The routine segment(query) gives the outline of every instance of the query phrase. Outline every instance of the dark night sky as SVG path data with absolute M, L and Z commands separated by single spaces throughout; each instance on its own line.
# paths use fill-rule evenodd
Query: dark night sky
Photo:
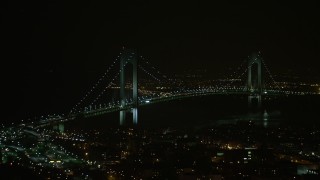
M 240 64 L 247 55 L 254 51 L 260 51 L 274 73 L 279 73 L 292 69 L 298 74 L 309 72 L 319 75 L 318 71 L 320 56 L 320 14 L 319 7 L 314 3 L 307 2 L 293 3 L 262 3 L 258 4 L 246 3 L 215 3 L 207 4 L 182 2 L 174 4 L 161 2 L 137 1 L 129 3 L 122 1 L 113 4 L 108 1 L 90 2 L 47 0 L 40 1 L 11 1 L 1 2 L 1 36 L 2 50 L 1 54 L 3 98 L 5 121 L 43 114 L 43 112 L 60 112 L 64 109 L 69 109 L 74 104 L 105 70 L 119 53 L 122 46 L 133 47 L 142 55 L 149 58 L 152 63 L 168 74 L 181 73 L 189 69 L 207 69 L 213 78 L 223 71 Z

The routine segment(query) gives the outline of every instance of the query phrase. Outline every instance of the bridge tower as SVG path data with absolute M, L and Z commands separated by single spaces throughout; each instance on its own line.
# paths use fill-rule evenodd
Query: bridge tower
M 137 124 L 138 122 L 138 76 L 137 72 L 138 70 L 138 59 L 135 51 L 133 50 L 124 48 L 122 53 L 120 57 L 120 106 L 124 108 L 126 105 L 126 92 L 125 85 L 126 87 L 125 76 L 126 69 L 125 67 L 128 63 L 132 64 L 132 100 L 133 98 L 131 113 L 132 111 L 133 120 L 133 124 Z M 120 125 L 124 125 L 126 117 L 127 110 L 121 110 L 120 113 Z
M 249 55 L 248 66 L 248 76 L 247 89 L 249 94 L 248 99 L 248 104 L 249 108 L 252 108 L 253 101 L 256 100 L 257 100 L 257 108 L 260 109 L 262 100 L 261 98 L 262 90 L 262 58 L 259 51 L 259 53 L 253 53 L 250 57 Z M 257 73 L 254 77 L 252 74 L 253 68 L 256 63 L 257 67 L 256 72 Z
M 58 124 L 54 124 L 53 126 L 53 130 L 55 130 L 59 132 L 60 133 L 64 133 L 64 131 L 65 127 L 63 122 L 59 122 Z

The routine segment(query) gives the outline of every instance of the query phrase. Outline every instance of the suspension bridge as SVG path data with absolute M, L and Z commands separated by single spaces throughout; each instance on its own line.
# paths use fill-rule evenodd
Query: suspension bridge
M 108 67 L 106 71 L 91 88 L 67 114 L 43 116 L 41 119 L 31 125 L 37 128 L 55 124 L 55 128 L 59 128 L 57 124 L 72 120 L 79 116 L 85 118 L 102 115 L 108 113 L 119 111 L 119 121 L 120 125 L 124 124 L 128 115 L 132 115 L 133 124 L 138 124 L 138 107 L 168 101 L 176 100 L 190 97 L 212 95 L 244 95 L 248 97 L 248 105 L 250 109 L 253 106 L 261 107 L 263 96 L 278 96 L 301 95 L 311 95 L 317 93 L 311 92 L 307 92 L 283 90 L 274 79 L 267 65 L 259 52 L 251 54 L 243 62 L 227 79 L 227 83 L 217 83 L 210 85 L 205 85 L 191 84 L 180 79 L 170 77 L 162 73 L 142 56 L 138 54 L 133 50 L 124 48 L 114 62 Z M 152 79 L 147 81 L 147 78 L 139 78 L 143 75 Z

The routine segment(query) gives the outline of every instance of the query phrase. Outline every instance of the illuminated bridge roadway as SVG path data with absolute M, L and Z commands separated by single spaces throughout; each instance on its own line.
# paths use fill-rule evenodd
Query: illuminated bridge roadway
M 176 100 L 187 98 L 200 96 L 217 95 L 244 95 L 248 96 L 252 94 L 257 94 L 254 92 L 250 92 L 245 90 L 245 86 L 240 88 L 208 88 L 188 90 L 183 91 L 178 91 L 171 93 L 167 93 L 164 95 L 159 95 L 152 97 L 139 97 L 139 106 L 143 106 L 162 102 L 166 102 Z M 85 110 L 74 113 L 67 115 L 58 115 L 53 117 L 49 117 L 41 120 L 37 122 L 34 122 L 33 127 L 36 128 L 44 127 L 56 123 L 68 121 L 73 120 L 77 117 L 82 117 L 86 118 L 90 117 L 99 116 L 108 113 L 115 112 L 123 110 L 130 110 L 133 105 L 131 101 L 127 100 L 125 106 L 122 106 L 118 103 L 114 104 L 110 104 L 109 106 L 104 107 L 100 107 L 89 110 L 87 107 Z M 319 95 L 318 93 L 312 92 L 285 91 L 279 90 L 269 90 L 265 89 L 261 95 L 264 96 L 292 96 L 315 95 Z

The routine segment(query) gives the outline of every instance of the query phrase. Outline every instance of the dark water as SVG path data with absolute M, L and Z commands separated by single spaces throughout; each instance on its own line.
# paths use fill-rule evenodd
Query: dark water
M 303 96 L 281 97 L 274 97 L 263 100 L 263 104 L 261 110 L 251 109 L 248 108 L 247 97 L 243 96 L 220 95 L 218 96 L 208 96 L 189 98 L 181 100 L 166 102 L 144 106 L 139 108 L 139 126 L 144 127 L 179 127 L 184 128 L 200 126 L 208 126 L 228 123 L 236 123 L 242 121 L 251 121 L 256 124 L 267 127 L 274 126 L 319 126 L 320 122 L 320 118 L 319 114 L 320 110 L 320 96 Z M 97 129 L 118 126 L 119 116 L 119 112 L 108 114 L 98 117 L 82 120 L 77 120 L 76 123 L 72 123 L 72 128 L 92 128 Z M 128 114 L 128 125 L 130 125 L 130 114 Z M 70 124 L 65 127 L 70 127 Z

